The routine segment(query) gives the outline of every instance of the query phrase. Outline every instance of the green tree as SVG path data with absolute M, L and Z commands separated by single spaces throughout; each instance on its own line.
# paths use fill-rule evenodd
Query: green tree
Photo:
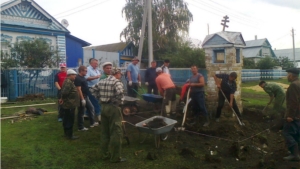
M 244 58 L 243 61 L 243 68 L 246 69 L 256 69 L 256 66 L 254 60 L 250 58 Z
M 271 69 L 275 66 L 276 66 L 275 60 L 269 56 L 267 56 L 261 59 L 257 62 L 257 68 L 260 69 Z
M 180 47 L 179 45 L 176 53 L 172 52 L 173 53 L 168 53 L 161 55 L 162 59 L 168 59 L 172 58 L 171 63 L 172 67 L 175 68 L 189 67 L 193 65 L 195 65 L 200 68 L 205 68 L 205 53 L 203 49 L 197 48 L 192 48 L 190 47 L 190 43 L 187 42 L 182 44 L 181 45 Z
M 182 41 L 182 37 L 186 36 L 188 32 L 190 23 L 192 20 L 192 15 L 188 8 L 186 3 L 182 0 L 153 0 L 152 7 L 152 20 L 153 40 L 154 58 L 159 59 L 162 54 L 173 52 L 175 51 Z M 142 24 L 143 12 L 143 7 L 144 6 L 140 5 L 141 0 L 126 0 L 126 4 L 122 11 L 128 24 L 123 30 L 120 35 L 120 38 L 125 38 L 127 42 L 131 41 L 135 44 L 137 50 L 139 42 Z M 147 43 L 148 39 L 147 31 L 148 27 L 146 24 L 143 52 L 143 56 L 148 56 L 148 47 Z
M 12 58 L 15 62 L 15 67 L 19 67 L 30 68 L 25 70 L 30 73 L 29 74 L 29 86 L 34 78 L 35 78 L 34 87 L 35 89 L 37 79 L 39 74 L 40 70 L 36 69 L 37 68 L 46 68 L 57 67 L 60 60 L 58 56 L 58 51 L 52 50 L 51 49 L 49 44 L 44 40 L 37 38 L 33 39 L 35 40 L 30 41 L 26 41 L 16 42 L 11 50 L 12 54 L 11 53 Z
M 281 66 L 283 70 L 284 69 L 288 69 L 294 67 L 293 62 L 290 61 L 288 57 L 280 57 L 282 56 L 279 57 L 274 60 L 276 65 L 277 66 Z

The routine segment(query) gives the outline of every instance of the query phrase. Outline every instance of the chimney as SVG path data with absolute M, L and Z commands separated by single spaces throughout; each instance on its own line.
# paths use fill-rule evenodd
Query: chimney
M 273 49 L 276 50 L 276 48 Z
M 257 35 L 255 35 L 255 40 L 257 40 Z

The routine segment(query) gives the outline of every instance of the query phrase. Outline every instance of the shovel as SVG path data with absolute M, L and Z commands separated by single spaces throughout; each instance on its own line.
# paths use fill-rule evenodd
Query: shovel
M 191 87 L 190 89 L 189 87 L 187 95 L 186 104 L 184 108 L 184 114 L 182 123 L 181 127 L 178 127 L 177 130 L 180 131 L 184 131 L 185 129 L 184 125 L 186 117 L 188 106 L 189 102 L 190 104 L 191 99 L 189 99 Z
M 270 105 L 267 104 L 262 111 L 262 113 L 265 113 L 266 108 Z
M 231 107 L 232 110 L 236 117 L 238 121 L 241 126 L 244 126 L 245 124 L 241 122 L 234 109 Z M 227 98 L 223 92 L 221 88 L 220 90 L 225 99 L 228 104 L 230 104 Z

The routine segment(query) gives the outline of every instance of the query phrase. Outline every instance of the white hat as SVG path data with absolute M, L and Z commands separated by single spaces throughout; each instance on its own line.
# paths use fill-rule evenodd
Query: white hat
M 67 71 L 67 75 L 77 75 L 77 73 L 72 69 L 68 69 Z
M 157 67 L 156 70 L 156 72 L 162 72 L 162 68 L 161 67 Z
M 112 63 L 110 62 L 106 62 L 102 64 L 102 68 L 103 67 L 107 65 L 111 65 L 112 67 Z

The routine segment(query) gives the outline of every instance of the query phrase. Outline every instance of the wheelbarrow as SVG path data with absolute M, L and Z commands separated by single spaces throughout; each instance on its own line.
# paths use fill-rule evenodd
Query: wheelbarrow
M 155 116 L 140 122 L 136 124 L 135 125 L 140 133 L 141 136 L 141 133 L 147 133 L 146 137 L 145 137 L 141 143 L 143 143 L 148 135 L 151 134 L 155 135 L 154 136 L 155 144 L 156 148 L 159 148 L 160 144 L 160 141 L 163 141 L 167 139 L 168 138 L 168 134 L 174 127 L 177 122 L 177 121 L 166 117 L 160 116 Z M 146 126 L 143 126 L 154 119 L 156 118 L 162 118 L 167 125 L 159 128 L 150 128 Z
M 133 115 L 138 113 L 139 109 L 136 103 L 136 101 L 140 100 L 140 99 L 132 97 L 126 96 L 124 96 L 124 103 L 121 108 L 121 111 L 124 116 L 128 116 Z

